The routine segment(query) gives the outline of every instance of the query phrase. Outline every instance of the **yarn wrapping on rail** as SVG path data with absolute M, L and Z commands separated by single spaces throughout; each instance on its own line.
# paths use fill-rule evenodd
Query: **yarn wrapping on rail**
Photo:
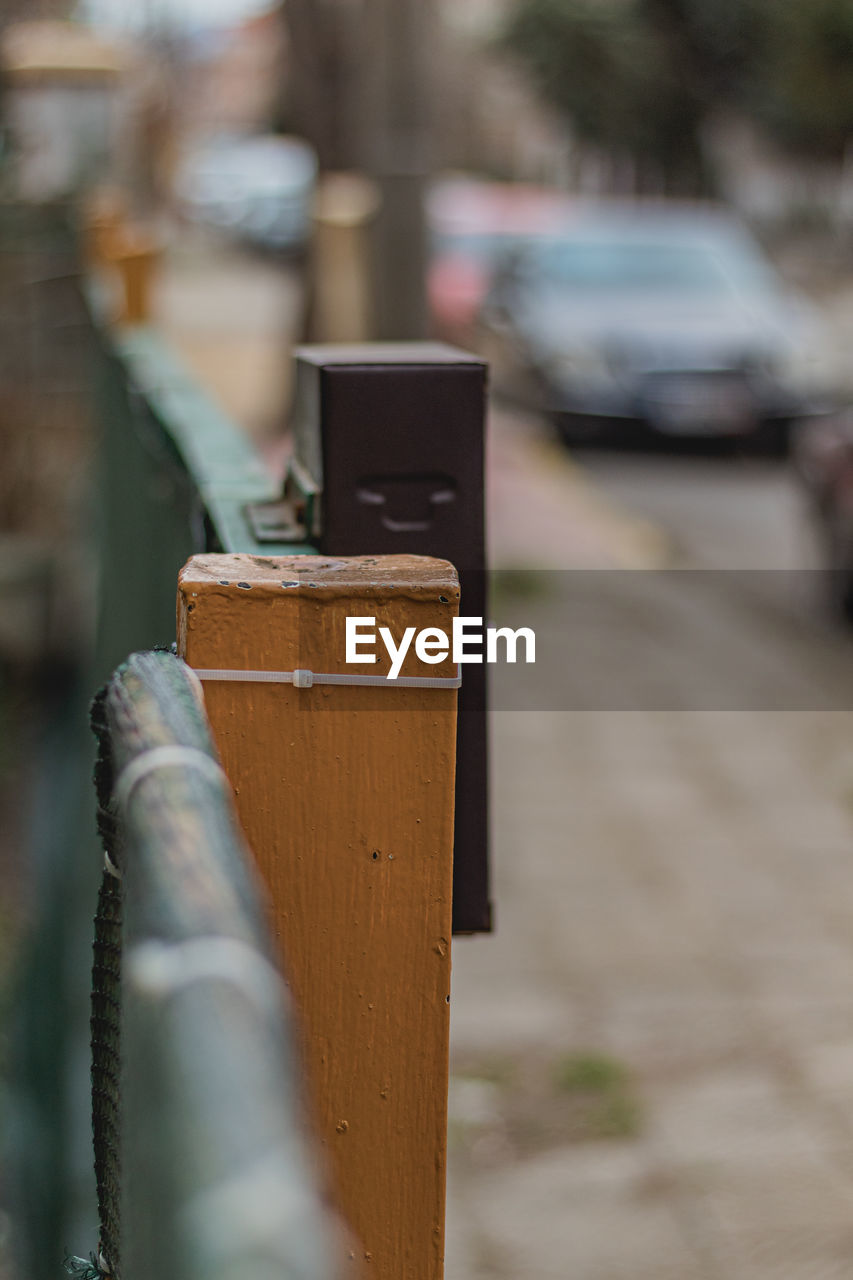
M 96 695 L 91 708 L 91 724 L 98 746 L 94 777 L 98 834 L 104 851 L 104 866 L 95 915 L 90 1019 L 92 1123 L 100 1234 L 98 1254 L 91 1254 L 91 1268 L 83 1259 L 83 1270 L 69 1270 L 81 1280 L 94 1280 L 105 1275 L 120 1280 L 120 1215 L 121 1169 L 120 1140 L 122 902 L 121 859 L 115 807 L 111 802 L 114 770 L 105 715 L 106 688 Z

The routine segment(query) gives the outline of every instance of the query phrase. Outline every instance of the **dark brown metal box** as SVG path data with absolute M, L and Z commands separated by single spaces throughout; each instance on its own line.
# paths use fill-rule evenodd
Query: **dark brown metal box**
M 461 583 L 461 612 L 486 618 L 484 479 L 484 437 L 487 367 L 480 359 L 443 344 L 419 343 L 297 347 L 293 426 L 295 442 L 290 484 L 301 492 L 308 537 L 324 554 L 345 555 L 413 553 L 446 558 L 457 567 Z M 460 692 L 457 758 L 453 923 L 455 933 L 488 931 L 491 926 L 488 865 L 486 666 L 468 665 Z

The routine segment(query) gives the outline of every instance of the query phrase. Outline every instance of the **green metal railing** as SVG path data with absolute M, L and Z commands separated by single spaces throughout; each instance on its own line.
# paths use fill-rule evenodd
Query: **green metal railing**
M 259 540 L 247 514 L 251 505 L 276 502 L 280 488 L 246 434 L 226 417 L 189 376 L 160 335 L 148 326 L 111 330 L 98 323 L 100 417 L 103 427 L 99 492 L 101 496 L 100 569 L 102 583 L 111 583 L 111 589 L 100 592 L 99 659 L 103 675 L 133 649 L 159 644 L 174 636 L 174 594 L 178 570 L 192 554 L 205 551 L 241 552 L 266 556 L 315 553 L 308 544 Z
M 101 1227 L 97 1264 L 104 1275 L 163 1280 L 267 1280 L 327 1280 L 337 1272 L 332 1247 L 337 1236 L 324 1209 L 304 1134 L 297 1053 L 285 989 L 266 927 L 263 896 L 233 810 L 230 788 L 217 762 L 197 681 L 182 662 L 168 653 L 141 653 L 122 664 L 95 703 L 93 717 L 100 749 L 96 778 L 105 863 L 97 916 L 92 1029 L 94 1130 Z
M 91 694 L 130 653 L 169 644 L 175 636 L 175 595 L 178 570 L 194 552 L 223 550 L 262 555 L 307 553 L 310 546 L 258 540 L 246 515 L 249 505 L 277 500 L 279 487 L 244 432 L 221 412 L 186 373 L 160 336 L 147 326 L 112 328 L 103 321 L 96 293 L 90 286 L 83 297 L 88 314 L 87 365 L 94 386 L 98 432 L 92 506 L 96 514 L 93 547 L 98 579 L 96 636 L 91 657 L 69 689 L 41 746 L 35 800 L 36 818 L 31 850 L 36 908 L 21 964 L 7 1108 L 17 1194 L 14 1210 L 20 1271 L 36 1280 L 56 1278 L 64 1252 L 81 1255 L 89 1250 L 96 1233 L 96 1191 L 88 1131 L 88 1017 L 92 916 L 97 898 L 100 862 L 91 804 L 92 741 L 87 728 L 87 705 Z M 158 1250 L 158 1279 L 171 1272 Z

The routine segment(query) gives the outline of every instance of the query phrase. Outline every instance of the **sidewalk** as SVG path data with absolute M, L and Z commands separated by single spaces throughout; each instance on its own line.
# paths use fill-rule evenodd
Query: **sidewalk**
M 493 404 L 490 414 L 487 453 L 487 495 L 489 562 L 495 568 L 556 569 L 633 569 L 666 567 L 669 551 L 665 535 L 651 523 L 628 515 L 609 502 L 535 417 Z
M 503 713 L 494 715 L 494 859 L 497 930 L 493 938 L 457 940 L 454 956 L 452 1136 L 447 1280 L 546 1280 L 811 1280 L 847 1275 L 853 1239 L 853 930 L 853 807 L 853 717 L 848 713 Z M 624 1076 L 622 1112 L 609 1125 L 573 1126 L 571 1106 L 584 1097 L 556 1084 L 554 1074 L 581 1053 L 602 1064 L 598 1076 Z M 585 1095 L 585 1106 L 618 1099 L 613 1088 Z

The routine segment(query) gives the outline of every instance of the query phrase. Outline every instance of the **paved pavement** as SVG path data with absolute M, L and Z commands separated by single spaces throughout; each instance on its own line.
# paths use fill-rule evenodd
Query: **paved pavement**
M 751 710 L 748 680 L 730 711 L 685 697 L 680 710 L 662 710 L 647 693 L 641 710 L 625 710 L 601 693 L 587 710 L 499 710 L 493 717 L 495 936 L 455 942 L 447 1280 L 829 1280 L 849 1274 L 853 1249 L 853 695 L 849 641 L 820 616 L 817 600 L 787 599 L 783 577 L 772 601 L 713 589 L 695 598 L 695 634 L 742 655 L 753 680 L 767 667 L 824 692 L 795 710 Z M 589 595 L 607 591 L 607 609 L 587 634 L 589 653 L 633 632 L 632 604 L 613 569 L 710 568 L 791 569 L 813 563 L 796 491 L 786 473 L 768 464 L 609 456 L 569 461 L 533 420 L 503 412 L 492 423 L 489 477 L 492 549 L 497 563 L 524 568 L 600 570 L 588 577 Z M 238 300 L 220 315 L 208 353 L 186 292 L 183 322 L 171 304 L 171 333 L 227 405 L 263 438 L 284 395 L 280 370 L 271 357 L 285 333 L 274 305 L 262 337 L 269 380 L 250 405 L 242 364 L 222 365 L 230 334 L 246 333 Z M 677 594 L 662 594 L 659 612 L 677 641 Z M 195 297 L 212 297 L 218 287 L 208 274 Z M 558 573 L 561 592 L 578 578 Z M 630 642 L 619 661 L 630 666 Z
M 853 911 L 853 717 L 850 713 L 710 712 L 503 712 L 495 717 L 497 933 L 493 939 L 458 940 L 454 960 L 454 1152 L 450 1204 L 449 1277 L 571 1276 L 591 1280 L 620 1277 L 805 1277 L 846 1275 L 853 1238 L 853 946 L 850 922 Z M 625 1135 L 574 1138 L 558 1116 L 565 1099 L 536 1085 L 536 1073 L 582 1051 L 618 1063 L 632 1082 L 639 1118 Z M 528 1091 L 538 1125 L 530 1135 L 513 1124 L 514 1090 Z
M 571 464 L 572 484 L 591 485 L 618 517 L 618 547 L 640 519 L 638 548 L 666 549 L 665 563 L 693 569 L 697 631 L 682 636 L 688 675 L 673 661 L 667 692 L 682 691 L 684 710 L 660 711 L 647 691 L 639 711 L 620 710 L 603 683 L 590 711 L 498 711 L 494 717 L 496 935 L 456 942 L 448 1280 L 570 1277 L 574 1280 L 788 1280 L 847 1275 L 853 1250 L 853 733 L 850 642 L 822 615 L 818 598 L 785 597 L 791 571 L 814 563 L 798 493 L 786 471 L 770 464 L 602 455 Z M 659 575 L 557 575 L 577 612 L 585 588 L 609 607 L 588 637 L 604 668 L 630 664 L 638 645 L 632 622 L 636 584 Z M 806 694 L 798 711 L 749 709 L 766 670 L 824 686 L 823 711 Z M 731 711 L 690 695 L 687 678 L 697 680 L 727 648 Z M 565 1067 L 582 1054 L 623 1081 L 608 1093 L 577 1080 L 567 1092 Z M 658 593 L 660 636 L 677 641 L 685 590 Z M 619 1124 L 577 1123 L 577 1108 L 619 1103 L 631 1105 Z M 577 514 L 566 511 L 565 537 Z

